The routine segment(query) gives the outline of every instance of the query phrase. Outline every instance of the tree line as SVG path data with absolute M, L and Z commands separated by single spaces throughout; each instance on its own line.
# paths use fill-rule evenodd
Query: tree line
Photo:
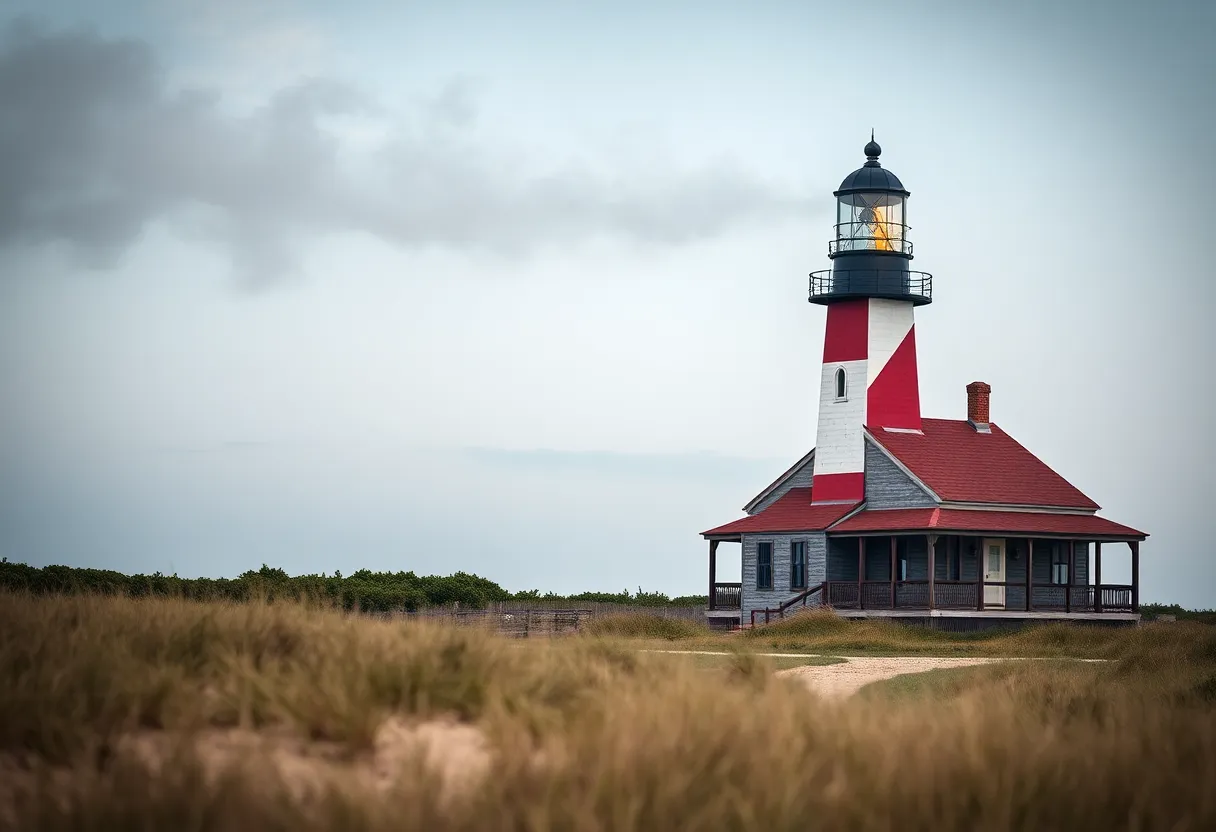
M 375 612 L 406 611 L 457 604 L 469 608 L 482 608 L 491 603 L 512 601 L 613 603 L 642 606 L 705 606 L 708 596 L 670 596 L 660 592 L 592 592 L 564 595 L 536 590 L 511 592 L 489 579 L 460 571 L 448 576 L 420 576 L 412 572 L 373 572 L 364 568 L 345 577 L 337 570 L 333 575 L 319 574 L 289 576 L 285 570 L 263 564 L 259 570 L 250 570 L 235 578 L 180 578 L 175 574 L 129 575 L 110 570 L 55 565 L 40 567 L 0 560 L 0 588 L 42 594 L 93 593 L 139 597 L 177 597 L 195 600 L 229 600 L 233 601 L 291 599 Z

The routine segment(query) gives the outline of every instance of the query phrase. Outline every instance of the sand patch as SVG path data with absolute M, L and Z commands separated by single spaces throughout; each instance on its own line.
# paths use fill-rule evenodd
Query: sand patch
M 405 780 L 421 776 L 433 778 L 442 803 L 458 800 L 483 783 L 491 764 L 491 747 L 480 728 L 450 720 L 410 722 L 391 717 L 378 728 L 370 751 L 354 751 L 339 743 L 310 740 L 283 730 L 211 729 L 191 734 L 151 730 L 127 735 L 101 750 L 95 764 L 100 768 L 125 760 L 135 762 L 154 774 L 185 761 L 199 765 L 201 778 L 210 787 L 229 774 L 256 776 L 272 773 L 294 801 L 306 801 L 324 793 L 338 782 L 354 783 L 384 793 Z M 0 754 L 0 828 L 12 820 L 13 801 L 40 788 L 35 763 Z M 43 770 L 43 784 L 59 791 L 73 787 L 73 768 L 56 766 Z
M 844 657 L 843 663 L 820 666 L 804 666 L 778 671 L 777 676 L 796 678 L 820 695 L 832 698 L 847 698 L 868 684 L 901 675 L 925 672 L 938 669 L 972 666 L 997 662 L 1003 659 L 981 657 L 953 658 L 921 657 Z

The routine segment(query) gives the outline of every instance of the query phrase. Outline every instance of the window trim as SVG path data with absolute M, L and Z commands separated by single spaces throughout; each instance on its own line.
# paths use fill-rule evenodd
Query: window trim
M 773 551 L 774 545 L 772 541 L 757 541 L 756 562 L 756 590 L 773 590 Z M 761 553 L 764 549 L 767 546 L 767 583 L 761 583 Z
M 802 590 L 807 588 L 808 576 L 807 571 L 807 564 L 809 545 L 807 540 L 791 540 L 790 545 L 790 573 L 789 588 L 792 590 Z M 795 561 L 794 556 L 795 548 L 801 546 L 801 583 L 796 582 L 795 578 L 798 574 L 795 569 Z
M 834 401 L 839 402 L 844 402 L 848 401 L 848 377 L 847 372 L 844 367 L 838 365 L 833 373 L 833 387 Z

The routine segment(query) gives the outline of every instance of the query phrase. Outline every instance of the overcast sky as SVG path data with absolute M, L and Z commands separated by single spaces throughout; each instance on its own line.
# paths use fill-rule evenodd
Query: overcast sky
M 996 11 L 981 3 L 472 3 L 16 0 L 0 31 L 0 551 L 11 560 L 220 577 L 269 563 L 295 573 L 361 569 L 479 572 L 511 589 L 704 591 L 706 546 L 697 533 L 740 516 L 740 506 L 813 446 L 825 310 L 806 303 L 807 272 L 826 267 L 835 185 L 862 162 L 871 127 L 907 188 L 917 268 L 935 273 L 934 304 L 916 310 L 923 414 L 964 419 L 967 382 L 992 383 L 992 419 L 1102 505 L 1105 517 L 1149 531 L 1142 558 L 1142 599 L 1216 607 L 1216 549 L 1211 541 L 1216 280 L 1211 257 L 1216 101 L 1216 5 L 1027 0 Z M 1127 577 L 1125 546 L 1104 559 L 1104 576 Z M 723 548 L 721 579 L 738 574 L 737 547 Z

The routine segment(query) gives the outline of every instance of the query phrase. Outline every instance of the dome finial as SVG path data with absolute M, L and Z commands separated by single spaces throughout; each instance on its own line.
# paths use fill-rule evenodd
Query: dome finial
M 878 159 L 881 153 L 881 147 L 874 139 L 874 131 L 872 127 L 870 142 L 865 146 L 864 150 L 867 160 L 864 166 L 871 167 L 880 167 Z

